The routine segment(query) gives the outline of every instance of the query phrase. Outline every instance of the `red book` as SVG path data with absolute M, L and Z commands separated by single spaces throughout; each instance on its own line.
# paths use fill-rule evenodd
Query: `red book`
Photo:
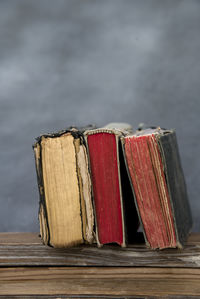
M 143 228 L 147 244 L 153 249 L 160 248 L 177 247 L 181 248 L 192 226 L 192 221 L 183 172 L 181 166 L 175 132 L 172 130 L 163 130 L 159 128 L 155 129 L 149 129 L 138 131 L 134 134 L 122 138 L 123 148 L 130 179 L 135 197 L 135 201 Z
M 99 246 L 108 243 L 116 243 L 122 246 L 126 246 L 128 239 L 132 239 L 137 229 L 138 219 L 134 203 L 132 192 L 125 165 L 121 145 L 120 138 L 123 134 L 123 130 L 111 129 L 108 127 L 105 128 L 87 131 L 85 133 L 89 154 L 92 184 L 93 186 L 93 195 L 96 218 L 96 230 L 97 242 Z

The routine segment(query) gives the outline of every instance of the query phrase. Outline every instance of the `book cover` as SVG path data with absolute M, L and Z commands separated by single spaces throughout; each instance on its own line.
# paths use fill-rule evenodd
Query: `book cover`
M 159 248 L 161 249 L 171 247 L 183 248 L 182 247 L 192 227 L 192 220 L 185 181 L 180 159 L 175 130 L 166 130 L 159 128 L 148 128 L 150 129 L 138 130 L 136 133 L 122 137 L 122 146 L 127 168 L 138 213 L 143 230 L 147 245 L 154 249 Z
M 132 241 L 138 227 L 138 218 L 134 203 L 133 197 L 129 180 L 125 165 L 121 146 L 120 139 L 123 134 L 126 134 L 132 130 L 131 126 L 123 123 L 113 123 L 101 128 L 84 132 L 89 154 L 89 158 L 93 191 L 93 199 L 95 211 L 96 227 L 96 237 L 98 246 L 109 243 L 116 243 L 122 246 L 126 246 L 127 243 Z
M 84 129 L 79 130 L 75 128 L 70 128 L 57 133 L 43 135 L 39 137 L 33 147 L 34 151 L 40 198 L 39 210 L 40 232 L 43 242 L 54 247 L 66 247 L 84 243 L 92 243 L 94 236 L 94 220 L 92 203 L 91 198 L 91 182 L 88 164 L 88 158 L 83 133 Z

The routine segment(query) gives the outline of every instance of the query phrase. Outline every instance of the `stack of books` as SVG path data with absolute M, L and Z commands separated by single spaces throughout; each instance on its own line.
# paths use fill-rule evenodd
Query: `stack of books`
M 181 165 L 179 153 L 175 131 L 158 128 L 140 128 L 134 132 L 130 125 L 123 123 L 113 123 L 101 128 L 91 126 L 80 128 L 71 127 L 58 133 L 42 135 L 37 140 L 33 147 L 34 151 L 40 198 L 39 212 L 40 232 L 43 243 L 55 247 L 68 247 L 83 243 L 91 244 L 96 242 L 99 247 L 105 244 L 116 243 L 124 247 L 134 242 L 138 228 L 141 226 L 147 246 L 153 249 L 176 248 L 182 248 L 192 226 L 192 220 L 183 171 Z

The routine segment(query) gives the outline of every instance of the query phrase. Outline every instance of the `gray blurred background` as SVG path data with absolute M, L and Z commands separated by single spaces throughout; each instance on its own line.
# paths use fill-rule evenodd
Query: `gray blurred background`
M 40 0 L 0 0 L 0 155 L 1 159 L 0 176 L 0 231 L 38 231 L 38 194 L 32 148 L 33 139 L 42 133 L 63 129 L 71 124 L 82 125 L 94 123 L 100 126 L 112 121 L 120 121 L 129 122 L 135 127 L 141 122 L 151 125 L 158 125 L 168 128 L 176 128 L 183 168 L 185 173 L 194 221 L 194 231 L 200 231 L 200 183 L 199 179 L 200 167 L 200 143 L 199 139 L 200 107 L 200 1 L 176 0 L 165 1 L 155 0 L 98 0 Z

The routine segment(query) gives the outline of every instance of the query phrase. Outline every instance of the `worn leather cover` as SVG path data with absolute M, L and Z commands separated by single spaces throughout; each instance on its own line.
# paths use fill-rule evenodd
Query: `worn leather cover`
M 172 131 L 167 131 L 163 134 L 157 136 L 157 140 L 161 151 L 164 169 L 167 184 L 170 197 L 173 215 L 177 241 L 179 247 L 183 246 L 184 242 L 186 239 L 192 227 L 192 219 L 190 207 L 188 199 L 187 190 L 183 172 L 181 164 L 179 152 L 175 130 L 170 130 Z

